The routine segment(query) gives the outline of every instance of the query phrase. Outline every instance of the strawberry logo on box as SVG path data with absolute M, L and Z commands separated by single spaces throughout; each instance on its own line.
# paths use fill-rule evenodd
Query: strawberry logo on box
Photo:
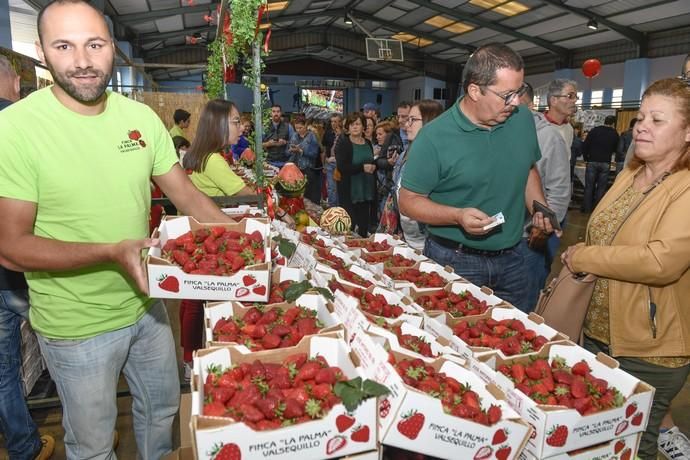
M 504 429 L 500 429 L 498 430 L 497 430 L 492 439 L 492 445 L 500 444 L 506 441 L 507 437 L 508 431 Z
M 345 414 L 341 414 L 336 417 L 336 427 L 339 433 L 341 433 L 345 431 L 355 424 L 355 419 L 350 416 Z
M 159 288 L 163 289 L 163 290 L 176 293 L 179 292 L 179 280 L 175 276 L 163 274 L 157 279 Z
M 242 280 L 245 287 L 248 287 L 256 283 L 256 278 L 252 275 L 247 275 L 243 276 Z
M 327 441 L 326 447 L 326 451 L 327 455 L 330 455 L 341 449 L 345 447 L 347 443 L 347 441 L 345 437 L 341 435 L 337 435 Z
M 477 451 L 477 452 L 473 458 L 473 460 L 485 460 L 490 458 L 493 453 L 493 449 L 489 446 L 485 446 L 481 448 Z
M 266 286 L 262 285 L 261 285 L 254 287 L 252 290 L 253 293 L 260 296 L 264 296 L 266 294 L 267 290 Z
M 379 406 L 379 415 L 381 418 L 385 418 L 389 415 L 391 407 L 391 403 L 390 402 L 387 398 L 382 400 Z M 354 335 L 353 333 L 353 337 L 354 339 Z
M 568 433 L 568 428 L 564 425 L 559 425 L 554 427 L 548 432 L 548 436 L 546 439 L 546 443 L 551 446 L 557 447 L 561 447 L 565 445 L 567 441 Z
M 350 437 L 352 441 L 359 442 L 368 442 L 370 435 L 370 430 L 368 426 L 362 426 L 360 425 L 354 429 Z
M 502 446 L 496 451 L 495 455 L 498 460 L 507 460 L 512 450 L 511 446 L 505 445 L 503 446 Z
M 616 442 L 614 446 L 614 453 L 617 454 L 623 450 L 624 447 L 625 449 L 625 441 L 621 440 L 620 440 Z
M 241 453 L 240 449 L 238 445 L 234 443 L 226 444 L 216 445 L 211 453 L 211 459 L 216 460 L 241 460 Z
M 423 427 L 425 420 L 425 416 L 421 413 L 413 410 L 410 413 L 403 415 L 403 420 L 400 421 L 397 426 L 398 431 L 403 435 L 412 440 L 416 439 L 421 431 Z

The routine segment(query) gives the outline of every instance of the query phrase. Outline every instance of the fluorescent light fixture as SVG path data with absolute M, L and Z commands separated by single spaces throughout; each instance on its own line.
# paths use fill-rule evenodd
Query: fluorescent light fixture
M 593 18 L 589 20 L 586 27 L 592 30 L 598 30 L 598 24 Z
M 523 12 L 529 10 L 529 7 L 517 1 L 511 1 L 505 4 L 505 0 L 469 0 L 471 4 L 493 11 L 506 16 L 513 16 Z
M 443 28 L 455 22 L 454 20 L 441 15 L 437 15 L 426 20 L 424 22 L 429 25 L 439 28 Z
M 347 13 L 345 14 L 344 23 L 348 25 L 354 24 L 351 18 L 349 13 Z
M 408 42 L 412 40 L 417 40 L 415 39 L 419 38 L 414 35 L 400 32 L 392 36 L 393 39 L 399 40 L 404 42 Z
M 444 28 L 443 30 L 456 34 L 461 34 L 469 31 L 474 29 L 474 26 L 469 25 L 462 22 L 457 22 L 455 23 L 450 25 Z
M 277 2 L 269 3 L 267 5 L 267 11 L 271 12 L 275 11 L 279 11 L 285 9 L 288 5 L 288 1 L 281 1 Z

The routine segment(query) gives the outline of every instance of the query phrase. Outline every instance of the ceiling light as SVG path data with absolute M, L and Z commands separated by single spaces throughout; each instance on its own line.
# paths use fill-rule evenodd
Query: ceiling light
M 590 19 L 587 24 L 587 28 L 591 29 L 592 30 L 598 30 L 598 26 L 597 22 L 593 19 Z
M 281 1 L 277 2 L 267 3 L 267 11 L 271 12 L 275 11 L 279 11 L 285 9 L 288 5 L 288 1 Z
M 346 13 L 345 16 L 344 20 L 345 24 L 350 25 L 354 23 L 350 17 L 349 13 Z

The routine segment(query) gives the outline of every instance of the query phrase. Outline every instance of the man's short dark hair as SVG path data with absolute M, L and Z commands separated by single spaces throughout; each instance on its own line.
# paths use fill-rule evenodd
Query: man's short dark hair
M 632 129 L 638 121 L 637 118 L 632 118 L 630 121 L 629 125 L 629 129 Z
M 281 110 L 282 113 L 282 108 L 280 104 L 274 104 L 270 107 L 273 108 L 277 108 Z
M 611 115 L 608 116 L 607 115 L 604 121 L 604 124 L 608 126 L 613 125 L 616 123 L 616 117 Z
M 48 8 L 55 4 L 64 5 L 70 5 L 83 4 L 91 8 L 99 14 L 103 19 L 106 24 L 108 24 L 102 11 L 97 8 L 88 1 L 84 0 L 53 0 L 48 3 L 42 8 L 40 10 L 37 16 L 37 29 L 40 43 L 42 43 L 42 29 L 41 25 L 43 16 Z
M 471 55 L 464 68 L 463 75 L 463 89 L 466 94 L 471 83 L 480 86 L 490 86 L 496 82 L 496 75 L 498 70 L 505 68 L 517 71 L 523 70 L 524 63 L 521 57 L 511 48 L 501 43 L 490 43 L 479 48 Z
M 402 101 L 398 103 L 397 108 L 397 109 L 402 108 L 409 108 L 413 105 L 408 101 Z
M 173 116 L 174 122 L 175 124 L 179 124 L 180 122 L 187 121 L 191 117 L 190 113 L 182 109 L 176 109 Z

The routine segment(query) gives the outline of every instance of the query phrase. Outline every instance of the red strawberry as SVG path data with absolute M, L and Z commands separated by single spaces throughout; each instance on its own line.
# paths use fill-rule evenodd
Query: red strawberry
M 505 430 L 504 429 L 501 429 L 497 430 L 492 439 L 492 445 L 499 444 L 505 442 L 507 439 L 507 435 Z
M 619 435 L 627 429 L 629 425 L 627 421 L 626 420 L 622 420 L 617 426 L 615 431 L 615 435 L 617 436 Z
M 327 441 L 326 450 L 327 455 L 330 455 L 346 446 L 347 442 L 345 437 L 341 435 L 337 435 Z
M 235 295 L 237 298 L 241 298 L 246 296 L 251 292 L 245 287 L 241 287 L 236 290 Z
M 386 418 L 389 414 L 391 406 L 390 401 L 386 398 L 380 403 L 379 408 L 379 416 L 382 418 Z
M 341 433 L 349 428 L 355 423 L 355 419 L 345 414 L 337 415 L 336 422 L 336 426 L 339 432 Z
M 620 440 L 616 442 L 614 446 L 614 453 L 617 454 L 625 447 L 625 442 L 621 440 Z
M 129 139 L 137 141 L 138 140 L 141 138 L 141 133 L 137 130 L 131 130 L 133 131 L 129 131 L 128 134 Z
M 351 439 L 356 442 L 368 442 L 370 437 L 370 430 L 368 426 L 360 426 L 353 431 L 351 435 Z
M 480 448 L 475 455 L 473 459 L 474 460 L 484 460 L 490 458 L 493 452 L 493 449 L 489 446 L 485 446 L 481 448 Z
M 176 293 L 179 292 L 179 283 L 178 279 L 174 276 L 170 275 L 163 275 L 158 281 L 158 286 L 163 290 Z
M 625 410 L 625 417 L 628 418 L 630 417 L 636 412 L 637 408 L 637 403 L 635 402 L 633 402 L 627 406 Z
M 546 439 L 546 443 L 551 446 L 557 447 L 561 447 L 565 445 L 567 440 L 568 434 L 568 428 L 564 425 L 559 425 L 552 428 L 548 435 Z
M 397 425 L 397 428 L 400 433 L 408 438 L 413 440 L 417 438 L 423 426 L 425 420 L 425 416 L 418 412 L 413 411 L 405 416 Z
M 266 290 L 266 286 L 261 285 L 261 286 L 254 287 L 252 291 L 254 294 L 262 296 L 266 294 L 267 288 Z
M 244 286 L 249 286 L 254 284 L 255 282 L 256 284 L 256 278 L 252 275 L 244 275 L 242 279 Z
M 630 448 L 626 448 L 622 453 L 620 457 L 620 460 L 630 460 L 632 454 L 632 450 Z
M 639 426 L 641 423 L 643 418 L 643 414 L 642 412 L 638 412 L 632 419 L 631 421 L 632 425 Z
M 500 460 L 507 460 L 508 456 L 510 455 L 511 451 L 512 450 L 510 446 L 503 446 L 497 450 L 495 454 L 497 459 Z
M 227 444 L 221 447 L 221 449 L 217 452 L 213 458 L 213 460 L 241 460 L 241 452 L 238 445 L 234 443 L 230 443 L 232 444 Z

